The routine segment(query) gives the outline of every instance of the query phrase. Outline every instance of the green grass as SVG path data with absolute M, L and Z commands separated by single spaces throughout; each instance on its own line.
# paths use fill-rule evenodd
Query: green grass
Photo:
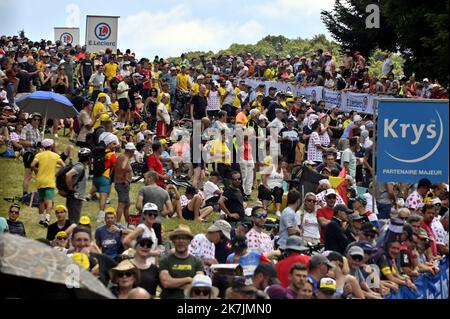
M 24 169 L 22 160 L 0 158 L 0 216 L 7 217 L 9 207 L 11 203 L 3 200 L 4 197 L 22 196 L 22 186 Z M 25 228 L 27 233 L 27 237 L 35 239 L 40 238 L 45 238 L 47 233 L 47 229 L 38 224 L 38 209 L 20 204 L 22 207 L 19 219 L 25 224 Z M 182 223 L 188 225 L 194 234 L 201 233 L 205 233 L 207 229 L 218 217 L 218 213 L 212 213 L 208 218 L 208 222 L 183 221 Z M 99 209 L 97 201 L 85 201 L 83 204 L 82 215 L 86 215 L 90 217 L 94 229 L 100 225 L 96 220 Z M 136 213 L 135 203 L 139 189 L 144 186 L 142 182 L 132 184 L 130 195 L 131 201 L 130 214 Z M 173 230 L 181 221 L 177 218 L 163 219 L 163 229 L 167 232 Z M 67 137 L 60 137 L 57 140 L 59 154 L 70 143 Z M 111 205 L 117 209 L 117 193 L 113 188 L 110 195 Z M 54 201 L 56 205 L 61 204 L 65 204 L 65 199 L 57 194 Z M 34 174 L 30 186 L 29 191 L 36 191 L 34 184 Z M 87 190 L 89 190 L 92 182 L 88 180 L 88 185 Z M 256 199 L 256 190 L 251 196 Z M 53 211 L 52 218 L 53 223 L 55 220 L 55 216 Z M 78 152 L 78 146 L 75 151 Z M 185 192 L 182 189 L 180 193 Z M 247 204 L 251 206 L 252 202 Z

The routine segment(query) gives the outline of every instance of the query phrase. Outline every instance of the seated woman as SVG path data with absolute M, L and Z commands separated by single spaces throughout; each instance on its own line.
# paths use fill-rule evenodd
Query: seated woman
M 195 187 L 187 187 L 185 195 L 189 201 L 187 205 L 182 209 L 182 218 L 189 220 L 198 220 L 202 221 L 213 211 L 213 207 L 209 206 L 202 208 L 203 199 L 201 195 L 200 195 Z
M 128 299 L 128 294 L 133 288 L 137 287 L 137 285 L 140 281 L 140 273 L 136 266 L 128 260 L 124 260 L 115 267 L 111 269 L 111 282 L 116 285 L 111 287 L 111 292 L 119 299 Z
M 261 174 L 261 183 L 258 189 L 258 197 L 263 203 L 264 210 L 265 208 L 266 210 L 272 200 L 272 196 L 274 197 L 274 201 L 276 210 L 276 215 L 281 217 L 281 206 L 283 194 L 284 193 L 283 186 L 283 181 L 288 180 L 289 178 L 289 174 L 287 170 L 287 164 L 283 158 L 279 158 L 278 165 L 271 164 L 266 167 Z
M 301 228 L 304 242 L 309 242 L 315 245 L 320 243 L 320 226 L 317 217 L 317 208 L 316 204 L 317 202 L 315 193 L 310 192 L 305 195 L 302 205 L 297 213 L 299 216 L 300 225 L 298 226 Z

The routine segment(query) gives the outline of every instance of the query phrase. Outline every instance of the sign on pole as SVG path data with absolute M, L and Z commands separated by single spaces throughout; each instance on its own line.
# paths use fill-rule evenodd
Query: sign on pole
M 376 168 L 378 180 L 386 182 L 416 182 L 422 178 L 427 178 L 433 182 L 447 182 L 449 178 L 448 166 L 449 162 L 449 100 L 379 99 L 377 107 L 378 111 L 377 130 L 377 159 Z
M 55 27 L 54 30 L 55 42 L 57 41 L 61 41 L 63 45 L 71 44 L 72 46 L 79 45 L 80 43 L 80 29 L 78 28 L 58 27 Z
M 92 53 L 97 53 L 101 50 L 105 51 L 108 47 L 114 51 L 117 50 L 118 24 L 118 16 L 92 16 L 88 15 L 86 18 L 86 42 L 87 50 Z

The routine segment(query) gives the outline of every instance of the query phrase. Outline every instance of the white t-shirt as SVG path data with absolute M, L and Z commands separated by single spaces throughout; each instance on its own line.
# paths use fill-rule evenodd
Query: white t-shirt
M 356 157 L 354 153 L 351 149 L 347 148 L 348 149 L 344 150 L 341 156 L 341 166 L 344 167 L 344 162 L 348 162 L 349 164 L 349 175 L 353 178 L 355 178 L 356 174 Z
M 118 84 L 117 91 L 121 91 L 129 89 L 129 88 L 128 84 L 124 81 L 122 81 Z M 123 93 L 118 94 L 118 99 L 126 99 L 128 96 L 128 91 L 124 91 Z
M 138 143 L 145 140 L 145 137 L 143 133 L 142 132 L 138 132 L 140 133 L 137 133 L 137 143 Z
M 205 201 L 206 201 L 215 196 L 217 196 L 218 195 L 214 194 L 217 190 L 220 190 L 218 186 L 212 182 L 210 181 L 208 181 L 204 184 L 203 189 L 204 195 Z
M 137 226 L 137 228 L 140 228 L 144 230 L 143 235 L 142 233 L 142 238 L 149 238 L 152 240 L 153 244 L 151 248 L 152 250 L 156 250 L 158 245 L 158 240 L 156 236 L 155 232 L 153 228 L 149 229 L 148 226 L 143 223 Z M 155 264 L 156 262 L 156 258 L 154 257 L 149 257 L 147 260 L 148 263 L 152 263 Z
M 200 233 L 200 234 L 195 235 L 189 246 L 189 253 L 204 260 L 207 259 L 215 259 L 215 244 L 207 239 L 205 234 Z M 211 271 L 210 266 L 205 265 L 204 269 L 208 276 L 213 276 Z
M 164 122 L 168 125 L 170 124 L 170 116 L 165 105 L 161 102 L 157 107 L 158 108 L 156 109 L 161 111 Z
M 316 239 L 320 239 L 320 226 L 317 217 L 316 213 L 310 213 L 305 211 L 303 216 L 303 220 L 300 221 L 303 229 L 303 235 L 304 237 L 308 237 Z

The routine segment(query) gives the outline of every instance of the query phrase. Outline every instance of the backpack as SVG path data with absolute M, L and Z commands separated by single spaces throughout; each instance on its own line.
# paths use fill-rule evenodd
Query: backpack
M 104 142 L 100 142 L 93 148 L 92 153 L 92 173 L 94 177 L 98 177 L 103 175 L 103 174 L 106 170 L 105 166 L 106 146 Z
M 20 201 L 25 204 L 29 205 L 36 208 L 39 207 L 39 196 L 38 192 L 33 192 L 35 193 L 28 193 L 22 197 Z
M 88 133 L 86 136 L 86 143 L 88 148 L 92 151 L 96 146 L 100 137 L 101 133 L 105 132 L 104 127 L 102 126 L 98 126 L 92 133 Z M 99 133 L 100 128 L 101 130 L 102 128 L 103 132 Z
M 78 117 L 74 117 L 73 120 L 73 131 L 78 135 L 80 131 L 81 127 L 80 128 Z
M 58 193 L 63 197 L 67 197 L 68 193 L 68 189 L 66 181 L 66 175 L 76 164 L 72 165 L 68 165 L 64 167 L 59 170 L 56 176 L 56 186 L 58 190 Z M 73 186 L 75 187 L 84 177 L 85 171 L 84 173 L 84 168 L 83 166 L 83 171 L 76 179 L 76 181 Z

